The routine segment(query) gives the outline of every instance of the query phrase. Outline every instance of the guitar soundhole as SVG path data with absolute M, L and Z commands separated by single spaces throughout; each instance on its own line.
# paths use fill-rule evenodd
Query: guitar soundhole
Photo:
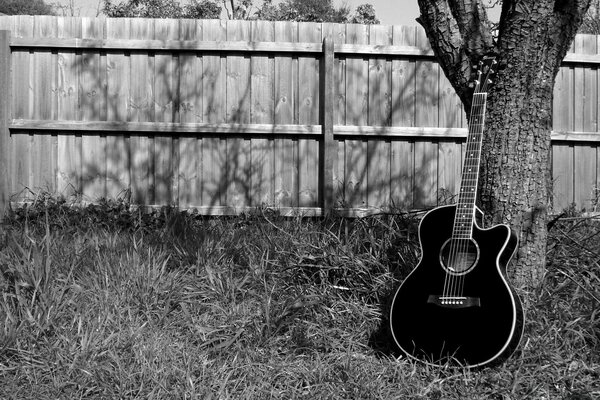
M 471 239 L 459 239 L 451 238 L 443 244 L 440 254 L 440 261 L 444 269 L 449 273 L 456 275 L 467 274 L 476 264 L 479 257 L 479 249 L 475 241 Z

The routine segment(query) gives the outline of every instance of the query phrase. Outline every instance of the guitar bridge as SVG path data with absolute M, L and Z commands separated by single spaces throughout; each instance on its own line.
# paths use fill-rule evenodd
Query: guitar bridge
M 427 302 L 430 304 L 434 304 L 441 307 L 458 309 L 460 308 L 477 307 L 481 306 L 480 298 L 476 297 L 449 296 L 434 295 L 430 295 Z

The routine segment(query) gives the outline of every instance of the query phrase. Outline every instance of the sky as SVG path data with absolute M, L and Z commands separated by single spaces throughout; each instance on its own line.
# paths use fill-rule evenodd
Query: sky
M 334 5 L 339 6 L 346 3 L 353 12 L 359 4 L 369 3 L 373 5 L 377 16 L 381 21 L 382 24 L 391 25 L 417 25 L 415 20 L 419 14 L 417 0 L 334 0 Z M 103 4 L 102 0 L 50 0 L 46 3 L 51 3 L 68 4 L 70 1 L 74 1 L 75 8 L 80 16 L 95 16 L 99 2 Z

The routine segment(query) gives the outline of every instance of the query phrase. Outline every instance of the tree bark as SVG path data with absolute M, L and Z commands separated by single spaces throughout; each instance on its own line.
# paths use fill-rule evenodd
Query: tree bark
M 472 90 L 468 83 L 474 76 L 474 66 L 485 53 L 494 53 L 499 63 L 499 70 L 488 96 L 486 121 L 479 182 L 479 204 L 485 213 L 487 224 L 507 223 L 518 234 L 520 243 L 513 275 L 519 285 L 533 287 L 541 283 L 545 266 L 548 209 L 551 204 L 550 135 L 552 127 L 552 103 L 555 78 L 591 0 L 504 0 L 496 39 L 492 34 L 492 25 L 480 0 L 419 0 L 421 15 L 419 22 L 423 25 L 442 68 L 460 97 L 468 114 L 470 110 Z

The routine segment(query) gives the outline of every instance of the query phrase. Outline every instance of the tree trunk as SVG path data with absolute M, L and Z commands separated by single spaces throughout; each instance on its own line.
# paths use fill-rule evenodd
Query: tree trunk
M 499 61 L 499 70 L 488 97 L 479 186 L 479 204 L 485 213 L 487 224 L 507 223 L 518 234 L 520 242 L 513 275 L 519 285 L 533 287 L 541 283 L 545 265 L 548 208 L 551 204 L 550 135 L 552 127 L 552 97 L 556 75 L 591 0 L 503 0 L 497 40 L 492 37 L 493 28 L 487 17 L 486 10 L 478 0 L 419 0 L 421 15 L 419 21 L 425 29 L 440 64 L 459 95 L 468 113 L 470 108 L 472 90 L 467 83 L 475 75 L 472 67 L 485 53 L 494 53 Z

